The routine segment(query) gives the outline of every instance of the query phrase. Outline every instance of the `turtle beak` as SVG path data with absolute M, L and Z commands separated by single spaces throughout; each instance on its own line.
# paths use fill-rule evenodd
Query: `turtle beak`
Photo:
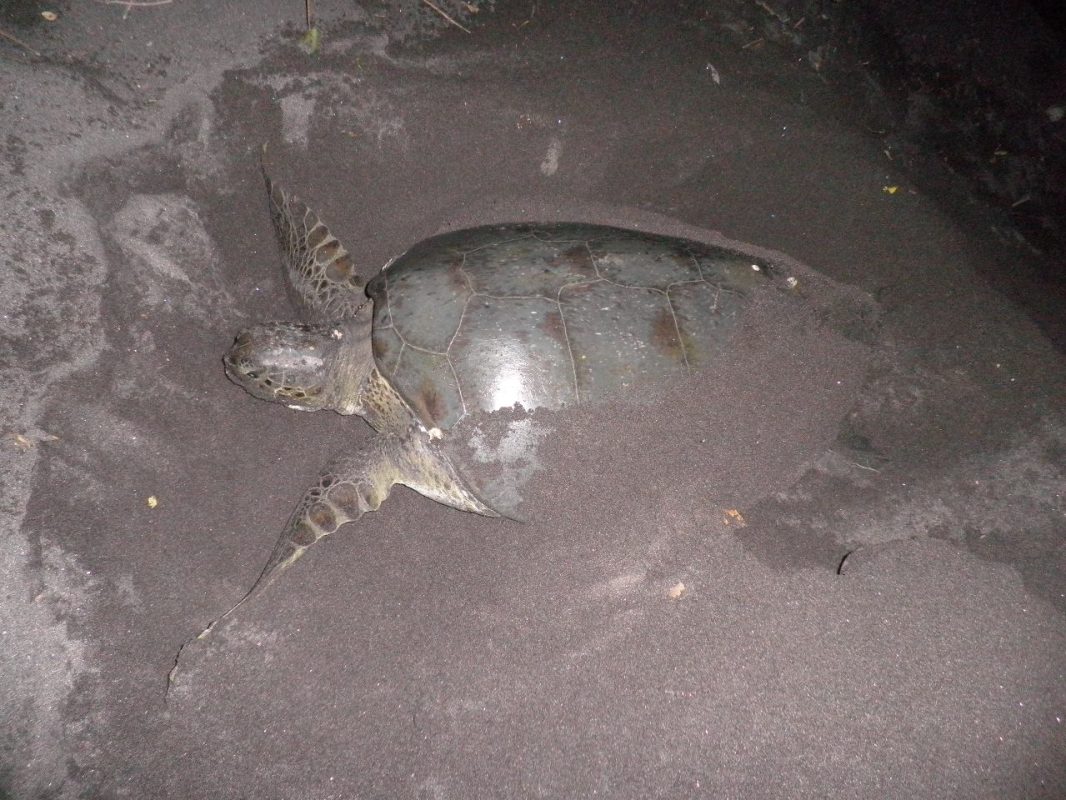
M 255 397 L 284 404 L 300 410 L 316 410 L 326 407 L 324 386 L 329 373 L 333 346 L 328 334 L 314 326 L 271 324 L 252 327 L 239 333 L 223 360 L 228 377 Z

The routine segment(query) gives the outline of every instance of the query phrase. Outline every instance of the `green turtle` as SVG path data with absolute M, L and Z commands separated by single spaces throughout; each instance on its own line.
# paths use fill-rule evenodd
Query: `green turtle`
M 309 207 L 266 177 L 270 208 L 292 295 L 307 321 L 259 325 L 240 332 L 223 360 L 228 377 L 255 397 L 307 411 L 327 409 L 364 418 L 374 432 L 367 445 L 329 464 L 297 506 L 256 583 L 235 606 L 211 623 L 197 639 L 266 587 L 316 541 L 381 505 L 397 482 L 452 508 L 489 516 L 517 517 L 529 464 L 535 462 L 538 436 L 516 437 L 488 471 L 471 462 L 471 439 L 479 434 L 477 420 L 492 412 L 554 410 L 634 397 L 683 378 L 712 361 L 726 347 L 733 327 L 757 290 L 773 280 L 771 264 L 751 255 L 667 236 L 584 223 L 498 224 L 442 234 L 421 242 L 374 274 L 361 273 L 348 251 Z

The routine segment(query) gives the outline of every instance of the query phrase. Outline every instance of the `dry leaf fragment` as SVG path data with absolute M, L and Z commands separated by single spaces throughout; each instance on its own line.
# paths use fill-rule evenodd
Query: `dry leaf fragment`
M 746 521 L 741 512 L 737 509 L 726 509 L 724 521 L 726 525 L 736 524 L 740 527 L 746 527 Z
M 151 509 L 157 508 L 159 501 L 155 495 L 152 495 L 147 498 L 147 506 Z
M 308 55 L 315 55 L 319 50 L 321 38 L 318 27 L 311 27 L 300 39 L 296 45 Z
M 52 434 L 45 433 L 29 436 L 19 433 L 12 432 L 9 434 L 12 445 L 21 452 L 27 452 L 43 442 L 51 442 L 58 441 L 59 437 Z
M 894 194 L 898 191 L 899 187 L 895 185 L 889 186 L 884 186 L 882 191 L 890 195 Z

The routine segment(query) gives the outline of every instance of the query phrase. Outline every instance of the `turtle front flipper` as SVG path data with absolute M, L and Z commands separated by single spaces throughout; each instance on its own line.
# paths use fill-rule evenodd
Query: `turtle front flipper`
M 323 471 L 315 485 L 307 491 L 294 512 L 260 575 L 249 591 L 226 612 L 212 621 L 197 635 L 186 640 L 177 651 L 173 667 L 168 675 L 166 693 L 170 691 L 184 650 L 189 644 L 204 638 L 219 624 L 244 604 L 260 594 L 316 541 L 334 532 L 343 524 L 359 519 L 364 513 L 377 510 L 388 496 L 393 485 L 401 483 L 430 498 L 458 509 L 488 516 L 499 515 L 483 503 L 465 486 L 447 457 L 432 447 L 423 434 L 411 428 L 405 435 L 381 434 L 374 437 L 368 445 L 355 453 L 337 460 Z
M 366 305 L 365 281 L 357 272 L 351 256 L 316 214 L 297 197 L 286 192 L 268 176 L 264 166 L 264 172 L 274 229 L 283 256 L 288 281 L 298 303 L 314 321 L 330 321 L 353 316 L 361 306 Z
M 488 516 L 499 516 L 465 487 L 448 459 L 412 429 L 403 436 L 388 433 L 375 436 L 366 447 L 333 463 L 322 472 L 316 484 L 307 491 L 294 512 L 255 584 L 236 605 L 208 626 L 197 638 L 202 638 L 218 623 L 245 602 L 261 592 L 318 540 L 336 531 L 342 524 L 359 519 L 364 513 L 377 510 L 397 483 L 406 485 L 423 495 L 452 507 Z

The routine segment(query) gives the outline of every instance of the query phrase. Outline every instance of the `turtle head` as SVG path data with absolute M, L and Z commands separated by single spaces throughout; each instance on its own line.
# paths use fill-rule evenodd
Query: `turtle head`
M 310 411 L 330 409 L 346 414 L 357 413 L 359 389 L 370 366 L 369 334 L 346 321 L 333 325 L 313 325 L 276 323 L 257 325 L 240 332 L 223 359 L 228 377 L 255 397 L 284 404 L 293 409 Z

